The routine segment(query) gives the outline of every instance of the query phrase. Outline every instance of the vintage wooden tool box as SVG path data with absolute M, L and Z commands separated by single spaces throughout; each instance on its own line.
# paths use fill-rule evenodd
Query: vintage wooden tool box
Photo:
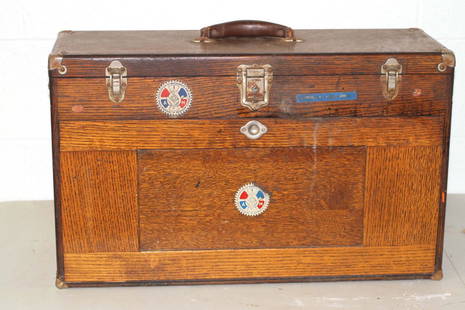
M 199 283 L 226 283 L 363 279 L 441 278 L 441 270 L 452 88 L 455 61 L 453 53 L 418 29 L 376 30 L 296 30 L 270 23 L 254 21 L 237 21 L 204 28 L 199 31 L 147 31 L 83 32 L 65 31 L 60 34 L 49 60 L 52 115 L 58 266 L 57 286 L 82 286 Z

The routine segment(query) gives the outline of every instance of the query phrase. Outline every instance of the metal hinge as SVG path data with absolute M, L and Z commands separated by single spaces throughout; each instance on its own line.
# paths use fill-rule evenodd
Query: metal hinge
M 259 65 L 255 64 L 253 65 L 239 65 L 237 71 L 237 81 L 241 97 L 241 106 L 247 107 L 251 110 L 257 110 L 269 104 L 269 95 L 273 74 L 271 65 Z
M 384 97 L 388 100 L 392 100 L 398 95 L 399 89 L 399 85 L 401 77 L 400 75 L 402 72 L 402 65 L 394 58 L 389 58 L 381 67 L 381 75 L 382 73 L 381 80 L 383 89 L 383 93 Z
M 111 63 L 106 69 L 106 85 L 108 90 L 108 94 L 109 98 L 112 102 L 119 103 L 123 101 L 125 96 L 125 92 L 127 85 L 127 69 L 122 65 L 120 61 L 115 60 L 111 62 Z

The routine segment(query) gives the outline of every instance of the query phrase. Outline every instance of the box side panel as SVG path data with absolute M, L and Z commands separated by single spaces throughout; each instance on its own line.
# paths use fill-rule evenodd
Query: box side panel
M 448 171 L 450 140 L 451 122 L 452 104 L 452 100 L 454 81 L 454 68 L 446 84 L 449 90 L 447 91 L 448 95 L 448 109 L 443 113 L 444 121 L 444 127 L 442 156 L 441 179 L 441 196 L 439 199 L 439 206 L 438 226 L 436 258 L 436 271 L 438 279 L 442 278 L 442 266 L 444 242 L 445 217 L 447 193 Z
M 55 224 L 56 246 L 57 276 L 57 283 L 61 283 L 64 279 L 63 234 L 62 230 L 61 209 L 61 194 L 60 187 L 61 183 L 60 162 L 60 133 L 58 112 L 57 99 L 56 80 L 51 76 L 51 72 L 49 70 L 50 110 L 51 108 L 51 125 L 52 147 L 53 169 L 54 197 Z

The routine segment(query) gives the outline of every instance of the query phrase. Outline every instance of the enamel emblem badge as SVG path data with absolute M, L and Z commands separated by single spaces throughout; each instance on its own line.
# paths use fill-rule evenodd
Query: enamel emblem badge
M 249 216 L 255 216 L 259 215 L 265 211 L 268 207 L 270 198 L 269 194 L 264 191 L 259 187 L 252 183 L 250 183 L 243 186 L 236 192 L 235 197 L 235 204 L 240 213 Z
M 156 94 L 156 99 L 158 108 L 164 113 L 171 117 L 178 117 L 185 113 L 190 107 L 192 100 L 192 95 L 190 90 L 185 83 L 176 80 L 172 80 L 166 82 L 161 85 Z

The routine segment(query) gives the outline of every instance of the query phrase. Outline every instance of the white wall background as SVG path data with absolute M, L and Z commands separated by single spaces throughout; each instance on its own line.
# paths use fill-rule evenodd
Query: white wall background
M 49 199 L 53 198 L 47 58 L 58 32 L 62 30 L 120 30 L 175 29 L 199 29 L 203 26 L 238 19 L 260 19 L 283 24 L 296 28 L 401 28 L 420 27 L 456 53 L 457 60 L 452 129 L 449 182 L 449 193 L 465 193 L 465 85 L 465 0 L 401 0 L 377 1 L 373 0 L 307 1 L 297 0 L 275 1 L 255 1 L 245 0 L 223 1 L 192 0 L 184 1 L 131 0 L 97 1 L 93 0 L 65 1 L 3 0 L 0 5 L 0 200 L 28 200 Z

